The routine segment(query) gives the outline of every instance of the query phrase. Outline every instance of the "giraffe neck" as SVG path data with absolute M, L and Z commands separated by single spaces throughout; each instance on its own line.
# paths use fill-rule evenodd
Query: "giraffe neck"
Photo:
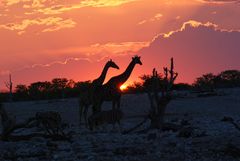
M 106 64 L 104 67 L 104 68 L 101 74 L 97 79 L 93 80 L 92 85 L 97 86 L 98 86 L 102 85 L 105 79 L 107 72 L 109 68 L 110 67 Z
M 130 76 L 135 66 L 135 64 L 132 60 L 131 62 L 123 73 L 117 76 L 112 78 L 112 79 L 109 80 L 109 83 L 110 85 L 119 87 L 120 86 L 126 82 Z

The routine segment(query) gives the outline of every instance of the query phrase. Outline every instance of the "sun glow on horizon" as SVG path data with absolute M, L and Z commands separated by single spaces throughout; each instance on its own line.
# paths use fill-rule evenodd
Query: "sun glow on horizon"
M 120 90 L 123 91 L 125 91 L 128 87 L 128 86 L 124 84 L 120 86 Z

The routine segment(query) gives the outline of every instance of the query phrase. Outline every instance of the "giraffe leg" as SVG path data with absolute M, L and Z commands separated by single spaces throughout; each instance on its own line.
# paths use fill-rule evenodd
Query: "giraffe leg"
M 116 101 L 114 99 L 112 102 L 112 110 L 115 110 Z
M 83 112 L 83 109 L 84 107 L 82 103 L 80 103 L 79 106 L 79 127 L 81 124 L 81 120 Z
M 101 111 L 101 107 L 103 102 L 101 101 L 99 101 L 99 102 L 95 104 L 93 108 L 94 112 L 100 112 Z
M 88 104 L 86 107 L 85 105 L 84 114 L 85 122 L 85 126 L 88 127 L 88 121 L 87 117 L 88 113 L 88 106 L 89 108 Z
M 117 102 L 117 109 L 120 109 L 120 99 L 118 99 Z
M 92 108 L 92 112 L 93 114 L 97 112 L 98 110 L 99 102 L 95 102 L 92 106 L 91 110 Z
M 103 102 L 99 102 L 95 107 L 95 113 L 97 113 L 101 111 L 101 106 Z M 96 120 L 96 123 L 95 123 L 97 127 L 100 123 Z
M 116 130 L 115 125 L 115 105 L 114 108 L 111 113 L 110 116 L 111 114 L 110 118 L 111 116 L 112 128 L 112 132 L 115 132 L 115 128 Z M 115 100 L 114 102 L 116 103 Z

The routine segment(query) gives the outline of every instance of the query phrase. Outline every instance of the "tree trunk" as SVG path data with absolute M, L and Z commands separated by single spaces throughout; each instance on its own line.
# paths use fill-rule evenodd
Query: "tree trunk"
M 152 113 L 154 114 L 150 114 L 150 127 L 156 129 L 161 129 L 163 127 L 164 121 L 164 116 L 165 112 L 164 111 L 166 110 L 159 112 L 161 113 L 156 114 Z
M 161 129 L 163 127 L 164 123 L 164 119 L 166 108 L 171 99 L 171 97 L 165 96 L 163 97 L 157 101 L 157 107 L 155 107 L 155 109 L 151 114 L 150 112 L 150 117 L 151 123 L 150 127 L 153 128 Z

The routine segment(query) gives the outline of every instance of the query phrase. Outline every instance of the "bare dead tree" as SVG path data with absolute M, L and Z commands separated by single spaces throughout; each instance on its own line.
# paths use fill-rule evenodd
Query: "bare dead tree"
M 155 128 L 159 129 L 163 127 L 164 123 L 164 118 L 167 105 L 168 105 L 172 98 L 172 87 L 174 84 L 174 82 L 179 74 L 174 71 L 174 63 L 173 58 L 171 58 L 171 62 L 170 69 L 169 69 L 166 67 L 163 68 L 164 72 L 164 78 L 161 84 L 159 81 L 158 76 L 159 75 L 155 68 L 154 67 L 151 79 L 152 83 L 151 87 L 147 89 L 148 98 L 149 98 L 151 104 L 151 108 L 150 112 L 149 117 L 151 121 L 151 128 Z M 161 89 L 161 95 L 159 95 L 158 88 L 159 90 L 159 85 Z
M 5 84 L 9 91 L 9 101 L 12 101 L 13 95 L 12 89 L 13 87 L 12 78 L 10 73 L 9 76 L 9 81 L 7 82 L 5 82 Z
M 176 79 L 178 75 L 178 73 L 174 71 L 174 61 L 172 57 L 171 60 L 170 68 L 164 67 L 163 70 L 164 79 L 160 81 L 159 75 L 160 75 L 155 68 L 153 69 L 149 84 L 146 88 L 146 90 L 150 103 L 150 110 L 148 116 L 145 117 L 143 121 L 134 127 L 124 132 L 124 134 L 130 133 L 131 132 L 135 130 L 149 120 L 150 120 L 150 127 L 146 130 L 153 129 L 164 129 L 162 128 L 175 130 L 179 127 L 169 124 L 165 124 L 164 121 L 165 112 L 168 104 L 169 104 L 172 99 L 172 88 Z M 159 94 L 159 90 L 160 88 L 160 93 L 162 94 Z

